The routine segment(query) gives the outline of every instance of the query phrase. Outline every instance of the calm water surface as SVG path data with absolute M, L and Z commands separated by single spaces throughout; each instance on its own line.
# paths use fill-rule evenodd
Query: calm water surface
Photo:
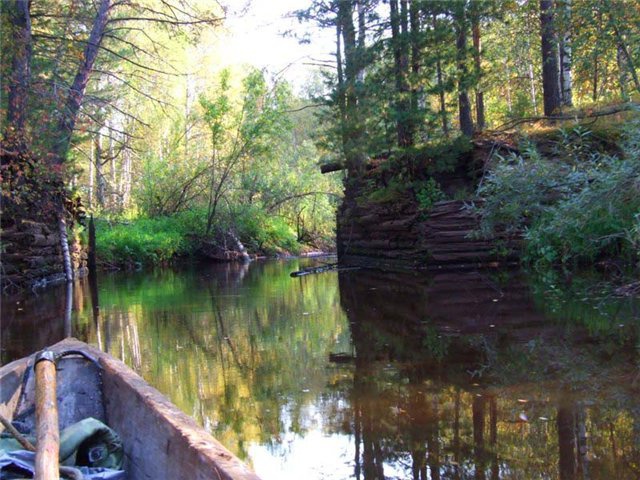
M 428 276 L 361 271 L 333 272 L 291 279 L 289 273 L 315 261 L 295 260 L 233 265 L 198 266 L 187 270 L 102 275 L 95 290 L 86 281 L 78 284 L 68 304 L 64 287 L 34 296 L 3 300 L 1 356 L 3 363 L 72 334 L 122 359 L 245 461 L 264 479 L 640 479 L 640 304 L 631 300 L 598 298 L 593 279 L 573 279 L 570 283 L 551 276 L 533 279 L 521 273 L 446 273 Z

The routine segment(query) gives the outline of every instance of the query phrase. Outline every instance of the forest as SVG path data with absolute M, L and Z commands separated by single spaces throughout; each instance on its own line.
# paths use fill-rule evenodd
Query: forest
M 166 263 L 177 257 L 199 253 L 213 256 L 243 244 L 254 254 L 269 255 L 333 249 L 336 210 L 345 189 L 365 202 L 389 202 L 410 194 L 424 211 L 445 197 L 481 198 L 482 236 L 497 228 L 524 232 L 525 260 L 537 263 L 595 262 L 607 256 L 637 261 L 640 238 L 637 98 L 640 94 L 640 9 L 634 0 L 450 0 L 316 0 L 289 14 L 301 22 L 294 34 L 302 43 L 313 41 L 313 30 L 324 29 L 336 33 L 332 61 L 318 60 L 303 87 L 294 89 L 282 73 L 245 65 L 223 64 L 225 19 L 229 7 L 216 2 L 156 0 L 44 1 L 11 0 L 2 3 L 2 189 L 5 260 L 21 261 L 16 219 L 41 222 L 59 233 L 67 278 L 71 275 L 70 245 L 87 243 L 87 216 L 96 218 L 98 263 L 108 268 Z M 436 174 L 461 168 L 476 180 L 453 194 L 438 183 Z M 481 141 L 489 141 L 495 153 L 480 167 L 467 162 L 469 152 Z
M 25 402 L 28 375 L 19 383 L 16 364 L 27 369 L 27 355 L 73 336 L 132 368 L 108 403 L 134 383 L 142 392 L 119 410 L 129 438 L 122 436 L 129 469 L 148 463 L 158 471 L 167 460 L 191 470 L 205 456 L 245 463 L 257 476 L 236 476 L 216 467 L 215 473 L 229 478 L 371 480 L 543 478 L 569 480 L 640 478 L 640 4 L 640 0 L 123 0 L 1 0 L 0 5 L 0 294 L 0 383 L 13 389 L 0 406 Z M 136 431 L 144 423 L 166 430 L 161 417 L 135 413 L 132 404 L 155 407 L 182 420 L 171 423 L 172 438 Z M 252 34 L 269 30 L 294 45 L 294 57 L 272 39 Z M 210 450 L 210 434 L 230 451 Z

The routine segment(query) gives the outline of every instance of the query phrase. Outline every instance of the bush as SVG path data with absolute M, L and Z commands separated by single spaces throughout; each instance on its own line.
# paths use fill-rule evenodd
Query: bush
M 513 154 L 506 158 L 500 157 L 496 166 L 481 183 L 476 193 L 485 200 L 481 210 L 482 216 L 481 229 L 483 234 L 488 236 L 499 226 L 503 226 L 509 231 L 519 231 L 531 224 L 532 220 L 541 216 L 550 205 L 578 191 L 589 182 L 585 171 L 570 168 L 542 158 L 533 147 L 529 147 L 522 156 Z
M 410 185 L 400 178 L 393 177 L 386 186 L 368 186 L 364 193 L 364 199 L 365 203 L 375 203 L 380 204 L 394 202 L 398 200 L 407 194 Z
M 146 218 L 140 218 L 127 223 L 112 223 L 102 220 L 96 221 L 96 245 L 98 261 L 104 263 L 108 263 L 120 265 L 147 265 L 167 262 L 177 255 L 183 255 L 190 254 L 194 248 L 194 240 L 195 236 L 202 233 L 204 228 L 204 215 L 197 211 L 190 211 L 168 217 Z
M 425 213 L 431 210 L 431 209 L 435 203 L 445 198 L 445 196 L 436 180 L 432 177 L 425 181 L 418 182 L 414 185 L 416 200 L 418 202 L 418 206 L 421 212 Z
M 247 205 L 240 205 L 231 210 L 230 220 L 237 230 L 237 234 L 250 250 L 263 252 L 269 255 L 281 253 L 284 251 L 295 254 L 300 252 L 301 246 L 297 241 L 296 234 L 283 217 L 269 215 L 257 206 Z
M 563 150 L 574 152 L 565 157 L 566 163 L 553 162 L 540 157 L 535 150 L 529 150 L 525 155 L 502 158 L 480 187 L 478 194 L 486 200 L 481 209 L 483 218 L 481 227 L 484 234 L 490 234 L 498 226 L 504 226 L 507 230 L 524 231 L 526 260 L 537 264 L 576 263 L 593 262 L 602 257 L 623 257 L 627 259 L 637 259 L 640 251 L 640 125 L 636 120 L 626 132 L 622 149 L 624 157 L 620 158 L 586 151 L 585 133 L 572 131 L 566 141 L 578 141 L 577 147 L 564 146 Z
M 631 258 L 638 255 L 638 224 L 640 212 L 640 163 L 637 159 L 629 160 L 621 160 L 614 158 L 603 159 L 598 169 L 589 170 L 590 181 L 580 190 L 554 204 L 535 221 L 525 235 L 527 257 L 538 263 L 592 262 L 603 256 Z

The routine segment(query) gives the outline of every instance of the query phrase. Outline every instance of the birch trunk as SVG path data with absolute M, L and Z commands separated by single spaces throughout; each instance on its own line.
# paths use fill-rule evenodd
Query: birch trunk
M 104 176 L 102 170 L 102 136 L 99 131 L 94 140 L 95 156 L 96 182 L 97 180 L 96 197 L 97 205 L 101 208 L 105 208 L 105 181 Z
M 117 185 L 118 187 L 117 180 L 116 161 L 114 147 L 114 140 L 113 138 L 114 132 L 108 124 L 109 131 L 108 148 L 109 171 L 110 173 L 110 196 L 109 205 L 111 209 L 115 209 L 117 206 Z
M 65 276 L 67 283 L 72 282 L 74 277 L 72 264 L 69 247 L 67 231 L 66 221 L 64 217 L 64 213 L 63 211 L 59 213 L 58 220 L 58 224 L 60 241 L 61 253 L 62 253 Z
M 95 141 L 91 141 L 90 144 L 89 170 L 88 175 L 88 203 L 89 211 L 93 209 L 94 180 L 95 174 Z
M 559 46 L 560 85 L 562 104 L 566 106 L 572 106 L 572 76 L 571 72 L 572 60 L 570 28 L 571 16 L 571 0 L 563 0 L 560 4 L 563 16 L 563 33 L 560 39 Z

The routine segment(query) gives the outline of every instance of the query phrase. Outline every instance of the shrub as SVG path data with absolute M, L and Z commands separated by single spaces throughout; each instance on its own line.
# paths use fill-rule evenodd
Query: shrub
M 283 217 L 268 214 L 256 206 L 250 205 L 238 205 L 231 211 L 229 221 L 237 230 L 237 234 L 250 250 L 261 251 L 267 254 L 275 254 L 280 253 L 284 250 L 290 253 L 298 253 L 301 247 L 297 240 L 296 234 Z
M 586 139 L 589 135 L 585 130 L 574 130 L 564 135 L 566 142 L 577 141 L 575 148 L 565 145 L 567 163 L 553 162 L 540 157 L 535 150 L 529 150 L 525 155 L 502 158 L 480 186 L 478 194 L 486 200 L 481 209 L 483 217 L 481 227 L 483 234 L 490 234 L 499 224 L 507 229 L 524 231 L 526 260 L 538 264 L 593 262 L 602 257 L 611 256 L 638 259 L 640 244 L 640 125 L 636 119 L 624 134 L 623 158 L 588 151 Z
M 392 178 L 386 186 L 382 187 L 378 187 L 366 194 L 365 201 L 368 203 L 385 203 L 397 201 L 407 193 L 409 185 L 399 178 Z
M 125 223 L 113 223 L 102 220 L 96 221 L 96 241 L 97 257 L 100 262 L 122 265 L 153 264 L 167 262 L 177 255 L 186 255 L 193 251 L 193 236 L 202 232 L 204 227 L 203 216 L 197 211 L 190 211 L 168 217 L 141 218 Z
M 417 182 L 415 186 L 414 186 L 416 198 L 420 212 L 428 212 L 433 206 L 437 202 L 443 199 L 444 195 L 437 181 L 432 177 L 427 180 L 422 182 Z
M 613 256 L 632 257 L 638 254 L 637 226 L 640 209 L 640 162 L 636 160 L 620 160 L 616 158 L 606 158 L 601 161 L 599 167 L 589 171 L 590 180 L 582 189 L 554 204 L 535 221 L 525 235 L 527 257 L 537 263 L 574 262 L 594 261 L 603 256 Z
M 481 210 L 482 215 L 481 232 L 488 236 L 499 226 L 503 226 L 509 231 L 519 231 L 529 225 L 533 219 L 539 217 L 550 205 L 580 189 L 589 180 L 584 171 L 570 168 L 542 158 L 535 149 L 530 147 L 522 156 L 513 154 L 507 157 L 500 157 L 496 166 L 480 184 L 477 194 L 485 200 Z

